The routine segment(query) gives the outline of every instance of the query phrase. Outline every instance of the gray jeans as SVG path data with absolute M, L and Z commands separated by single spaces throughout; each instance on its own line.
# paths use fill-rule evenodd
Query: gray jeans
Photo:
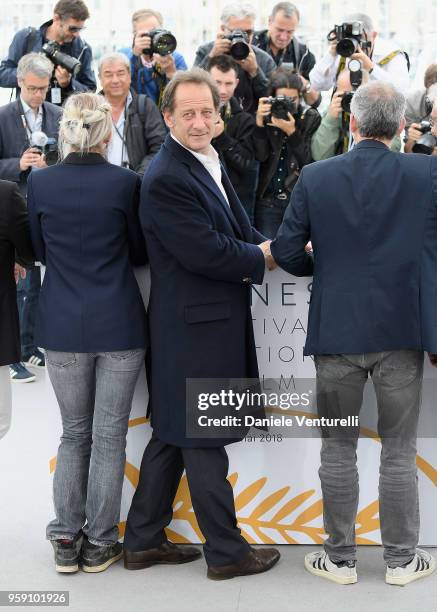
M 379 511 L 382 541 L 384 548 L 384 560 L 393 568 L 411 561 L 415 553 L 419 535 L 419 512 L 416 458 L 416 442 L 423 373 L 423 352 L 410 350 L 350 355 L 324 355 L 316 357 L 317 383 L 317 401 L 319 416 L 343 417 L 359 415 L 362 403 L 364 386 L 370 374 L 374 386 L 378 410 L 378 433 L 382 442 L 379 485 Z M 325 549 L 332 561 L 354 560 L 356 556 L 355 527 L 359 494 L 359 482 L 356 461 L 358 430 L 347 436 L 330 437 L 327 429 L 322 440 L 320 476 L 324 503 L 324 526 L 328 537 L 325 543 Z
M 125 448 L 131 404 L 138 375 L 144 360 L 145 351 L 141 349 L 100 353 L 75 353 L 46 351 L 47 370 L 61 411 L 63 431 L 59 448 L 53 486 L 55 517 L 47 527 L 47 539 L 74 538 L 82 528 L 91 543 L 102 546 L 114 544 L 118 539 L 118 526 L 125 462 Z

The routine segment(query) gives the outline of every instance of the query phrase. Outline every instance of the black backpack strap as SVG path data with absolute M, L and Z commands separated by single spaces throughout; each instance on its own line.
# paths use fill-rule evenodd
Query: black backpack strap
M 146 97 L 148 97 L 144 94 L 139 94 L 138 97 L 137 104 L 137 108 L 140 119 L 143 126 L 145 125 L 146 117 Z
M 24 50 L 24 54 L 27 54 L 31 52 L 37 40 L 38 36 L 38 31 L 37 29 L 33 27 L 29 27 L 28 29 L 28 33 L 26 41 L 25 49 Z

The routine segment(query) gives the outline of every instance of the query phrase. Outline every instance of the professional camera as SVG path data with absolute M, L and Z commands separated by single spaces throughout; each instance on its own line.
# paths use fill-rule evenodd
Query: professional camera
M 248 41 L 249 40 L 247 35 L 244 31 L 240 30 L 233 30 L 230 34 L 225 36 L 225 38 L 231 41 L 230 55 L 236 60 L 242 60 L 247 58 L 250 52 L 250 47 Z
M 419 130 L 424 135 L 418 140 L 416 142 L 412 148 L 412 152 L 416 153 L 420 153 L 428 155 L 431 155 L 435 146 L 437 146 L 437 140 L 431 133 L 431 126 L 429 121 L 423 120 L 420 122 L 420 126 Z
M 335 25 L 333 30 L 328 33 L 327 39 L 331 42 L 337 39 L 337 45 L 336 49 L 338 54 L 344 57 L 349 57 L 357 51 L 359 45 L 364 52 L 371 49 L 371 42 L 366 40 L 366 34 L 364 28 L 363 23 L 359 21 L 352 22 L 346 22 L 340 25 Z
M 56 164 L 58 161 L 58 151 L 57 142 L 55 138 L 51 138 L 47 136 L 44 132 L 40 131 L 36 131 L 31 134 L 30 143 L 33 148 L 38 150 L 40 154 L 45 154 L 45 160 L 48 166 Z
M 42 46 L 42 50 L 46 56 L 50 59 L 55 66 L 59 66 L 67 70 L 72 76 L 76 76 L 79 71 L 81 67 L 81 63 L 78 59 L 71 56 L 61 51 L 60 50 L 60 45 L 55 41 L 49 41 Z
M 362 83 L 363 74 L 362 73 L 362 65 L 360 61 L 355 59 L 349 61 L 348 68 L 350 72 L 350 80 L 352 88 L 352 91 L 346 92 L 342 95 L 341 104 L 342 111 L 346 113 L 350 113 L 351 111 L 350 105 L 353 97 L 356 90 Z
M 297 111 L 297 106 L 294 100 L 287 96 L 279 95 L 275 97 L 268 97 L 266 101 L 271 104 L 271 112 L 269 116 L 265 120 L 266 123 L 270 123 L 273 116 L 274 118 L 289 120 L 288 113 L 294 115 Z
M 162 56 L 168 55 L 174 52 L 177 46 L 177 41 L 173 34 L 169 31 L 164 29 L 155 29 L 143 35 L 151 37 L 151 47 L 142 49 L 143 55 L 151 56 L 156 53 Z

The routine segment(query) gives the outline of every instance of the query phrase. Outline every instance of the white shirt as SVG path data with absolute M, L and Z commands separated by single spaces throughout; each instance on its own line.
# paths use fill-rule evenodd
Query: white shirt
M 43 119 L 43 111 L 42 104 L 39 108 L 36 116 L 34 112 L 28 104 L 21 98 L 20 99 L 21 103 L 24 113 L 26 121 L 26 131 L 27 129 L 29 140 L 32 133 L 36 131 L 41 131 Z
M 121 114 L 117 122 L 112 124 L 112 137 L 107 149 L 107 160 L 111 163 L 118 166 L 128 166 L 129 162 L 127 148 L 124 139 L 124 133 L 127 111 L 133 99 L 130 91 L 127 97 L 124 111 Z
M 201 153 L 196 152 L 186 147 L 171 133 L 171 137 L 181 146 L 191 153 L 195 157 L 199 160 L 209 173 L 219 188 L 227 204 L 229 205 L 229 201 L 221 179 L 222 177 L 222 172 L 219 157 L 216 151 L 212 145 L 209 145 L 208 153 L 206 155 Z
M 389 82 L 398 88 L 401 92 L 406 93 L 409 88 L 409 76 L 406 58 L 403 53 L 396 54 L 389 62 L 382 66 L 378 66 L 378 62 L 385 58 L 394 51 L 403 49 L 401 46 L 397 46 L 396 42 L 392 40 L 388 41 L 376 37 L 372 60 L 374 67 L 369 76 L 370 81 L 375 80 Z M 321 91 L 325 91 L 330 89 L 335 85 L 340 59 L 339 55 L 334 56 L 327 52 L 314 66 L 309 75 L 311 84 L 314 89 Z M 349 60 L 346 57 L 346 68 Z

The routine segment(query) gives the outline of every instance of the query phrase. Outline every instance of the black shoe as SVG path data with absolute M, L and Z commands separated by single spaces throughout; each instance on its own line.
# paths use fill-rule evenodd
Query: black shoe
M 124 568 L 131 570 L 142 569 L 150 567 L 157 564 L 178 564 L 187 563 L 198 559 L 202 556 L 201 551 L 194 547 L 184 545 L 180 546 L 168 541 L 163 543 L 160 547 L 137 552 L 124 550 Z
M 107 546 L 98 546 L 91 543 L 85 538 L 82 548 L 81 565 L 82 570 L 89 573 L 95 573 L 104 571 L 112 564 L 122 558 L 123 554 L 123 549 L 121 543 L 117 542 L 115 544 Z
M 81 531 L 73 540 L 69 539 L 63 539 L 51 540 L 51 543 L 54 549 L 55 565 L 56 571 L 62 573 L 72 573 L 77 572 L 79 568 L 78 564 L 79 562 L 83 536 Z
M 208 567 L 207 577 L 213 580 L 223 580 L 232 578 L 238 576 L 250 575 L 265 572 L 272 568 L 278 561 L 280 557 L 279 551 L 274 548 L 263 548 L 257 549 L 251 548 L 250 552 L 243 560 L 236 564 L 226 566 Z

